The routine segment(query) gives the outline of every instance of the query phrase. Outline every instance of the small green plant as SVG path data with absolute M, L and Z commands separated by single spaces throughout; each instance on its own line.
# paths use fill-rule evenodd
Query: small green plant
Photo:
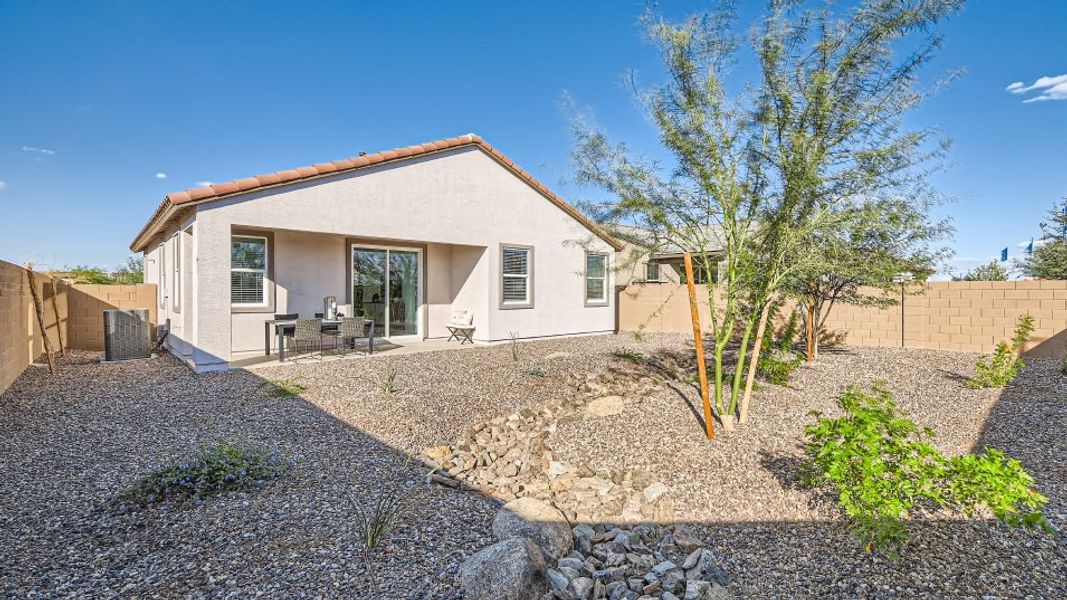
M 638 352 L 625 347 L 613 350 L 613 355 L 618 358 L 625 360 L 636 365 L 644 364 L 648 359 L 646 356 Z
M 803 360 L 793 349 L 794 344 L 799 328 L 799 312 L 793 311 L 779 338 L 775 340 L 773 327 L 768 326 L 765 330 L 762 345 L 763 350 L 758 358 L 757 367 L 758 374 L 772 384 L 781 385 L 787 385 L 792 373 Z M 775 302 L 769 309 L 768 321 L 773 322 L 780 310 L 781 302 Z
M 510 353 L 511 357 L 514 362 L 518 362 L 520 359 L 519 335 L 518 332 L 509 332 L 510 341 L 509 345 Z
M 285 460 L 277 448 L 270 452 L 255 448 L 220 443 L 211 447 L 201 447 L 194 456 L 167 465 L 151 472 L 117 495 L 115 504 L 143 506 L 156 503 L 200 501 L 211 495 L 234 490 L 257 490 L 282 475 L 295 465 L 295 460 Z
M 267 380 L 260 385 L 269 395 L 277 397 L 291 397 L 296 396 L 306 390 L 306 386 L 293 379 L 284 379 L 280 380 Z
M 397 372 L 395 368 L 390 368 L 386 373 L 380 375 L 376 383 L 380 390 L 388 394 L 392 394 L 399 390 L 396 382 L 397 376 Z
M 1065 349 L 1061 357 L 1060 366 L 1060 371 L 1062 375 L 1067 376 L 1067 349 Z
M 1003 387 L 1012 381 L 1025 366 L 1021 353 L 1035 328 L 1033 316 L 1027 313 L 1018 318 L 1015 331 L 1011 343 L 1002 342 L 997 345 L 992 356 L 987 362 L 985 357 L 979 358 L 975 366 L 976 376 L 967 382 L 967 386 L 974 389 L 978 389 L 990 387 Z
M 381 491 L 376 498 L 366 506 L 357 498 L 351 496 L 353 506 L 356 512 L 357 524 L 363 547 L 368 550 L 378 546 L 394 526 L 410 508 L 415 489 L 413 485 L 402 488 L 389 488 Z
M 876 385 L 871 395 L 852 385 L 838 400 L 846 416 L 829 419 L 816 412 L 817 422 L 805 428 L 807 462 L 800 481 L 810 486 L 831 487 L 837 492 L 838 502 L 852 522 L 852 531 L 866 546 L 868 552 L 875 548 L 895 556 L 908 538 L 903 519 L 923 504 L 952 508 L 972 518 L 983 506 L 1008 525 L 1052 530 L 1039 509 L 1049 500 L 1033 489 L 1033 480 L 1017 461 L 990 447 L 981 454 L 970 454 L 948 458 L 926 441 L 935 434 L 929 429 L 919 429 L 914 422 L 898 413 L 890 393 Z
M 548 373 L 544 367 L 538 366 L 534 366 L 524 370 L 522 374 L 528 377 L 538 378 L 542 378 L 547 377 Z

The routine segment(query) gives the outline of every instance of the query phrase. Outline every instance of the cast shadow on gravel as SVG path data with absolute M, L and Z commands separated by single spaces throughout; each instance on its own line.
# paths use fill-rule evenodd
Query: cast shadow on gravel
M 406 453 L 329 414 L 304 397 L 267 398 L 256 392 L 266 380 L 247 371 L 195 376 L 169 356 L 142 363 L 102 366 L 93 358 L 77 355 L 61 361 L 61 369 L 74 372 L 70 390 L 38 368 L 29 370 L 0 398 L 0 455 L 9 456 L 43 455 L 50 476 L 70 480 L 58 489 L 41 487 L 41 472 L 6 463 L 0 491 L 27 530 L 0 558 L 0 588 L 9 596 L 51 595 L 58 587 L 81 596 L 124 594 L 175 596 L 264 594 L 268 597 L 343 596 L 356 598 L 461 599 L 456 575 L 463 560 L 494 541 L 489 526 L 502 501 L 485 493 L 425 485 L 416 498 L 417 509 L 399 522 L 380 553 L 362 553 L 348 491 L 370 500 L 393 484 L 421 480 L 426 471 Z M 913 540 L 900 563 L 862 552 L 842 521 L 788 522 L 770 515 L 751 521 L 677 523 L 697 530 L 731 580 L 730 590 L 743 597 L 973 597 L 977 591 L 1005 596 L 1063 597 L 1067 587 L 1053 566 L 1067 564 L 1067 548 L 1062 539 L 1049 543 L 992 523 L 928 519 L 909 522 Z M 280 447 L 302 460 L 291 475 L 255 494 L 232 494 L 209 499 L 203 506 L 167 511 L 145 509 L 134 515 L 101 514 L 111 494 L 145 473 L 152 461 L 167 460 L 198 443 L 232 438 Z M 993 445 L 1012 455 L 1026 455 L 1025 464 L 1058 511 L 1064 511 L 1065 402 L 1031 397 L 1022 387 L 1009 387 L 990 412 L 977 446 Z M 758 464 L 777 478 L 783 490 L 796 490 L 802 458 L 761 450 Z M 697 424 L 703 428 L 702 411 L 694 405 L 669 361 L 681 366 L 684 353 L 663 352 L 637 369 L 673 377 Z M 59 427 L 72 443 L 56 449 L 34 435 Z M 811 493 L 810 504 L 825 504 L 823 493 Z M 1029 557 L 1037 553 L 1047 568 L 1037 569 Z M 598 525 L 629 527 L 625 522 L 606 520 Z

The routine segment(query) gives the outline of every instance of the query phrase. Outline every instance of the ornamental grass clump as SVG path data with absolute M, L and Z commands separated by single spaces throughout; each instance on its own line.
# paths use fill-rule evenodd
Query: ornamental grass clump
M 852 532 L 864 543 L 867 551 L 882 550 L 895 557 L 908 539 L 904 519 L 915 510 L 939 507 L 956 510 L 971 518 L 986 509 L 1008 525 L 1052 531 L 1040 509 L 1049 500 L 1033 489 L 1034 481 L 1018 461 L 993 448 L 987 448 L 980 454 L 969 454 L 948 458 L 926 441 L 935 435 L 929 428 L 921 429 L 907 417 L 898 414 L 890 393 L 876 386 L 870 395 L 853 385 L 840 397 L 839 404 L 846 414 L 838 418 L 827 418 L 816 412 L 819 421 L 805 428 L 807 463 L 800 481 L 810 486 L 831 488 L 837 493 L 837 501 L 851 521 Z
M 115 502 L 121 506 L 144 506 L 152 504 L 171 502 L 183 503 L 200 501 L 209 496 L 229 491 L 242 490 L 256 491 L 284 474 L 295 465 L 295 459 L 286 460 L 277 448 L 269 452 L 255 448 L 220 443 L 215 446 L 203 447 L 193 456 L 155 470 L 143 477 L 116 497 Z
M 403 487 L 391 487 L 381 490 L 375 499 L 365 503 L 361 499 L 351 495 L 352 504 L 357 518 L 356 522 L 362 546 L 368 550 L 378 546 L 385 538 L 397 523 L 410 509 L 414 502 L 415 486 L 410 485 Z
M 974 389 L 978 389 L 990 387 L 1004 387 L 1014 379 L 1025 366 L 1021 354 L 1035 327 L 1033 316 L 1027 313 L 1018 318 L 1015 331 L 1011 343 L 1002 342 L 997 345 L 992 356 L 988 361 L 983 357 L 978 360 L 975 367 L 976 376 L 967 382 L 967 386 Z
M 267 393 L 272 396 L 279 397 L 294 397 L 306 390 L 306 386 L 293 379 L 282 379 L 280 380 L 268 380 L 262 383 L 261 387 Z

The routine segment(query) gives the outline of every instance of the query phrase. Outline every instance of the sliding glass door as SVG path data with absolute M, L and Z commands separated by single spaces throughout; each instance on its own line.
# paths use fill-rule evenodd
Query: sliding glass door
M 421 298 L 421 276 L 422 260 L 421 251 L 414 249 L 383 247 L 352 246 L 353 283 L 352 298 L 354 312 L 375 320 L 375 337 L 418 337 L 420 330 L 419 321 Z

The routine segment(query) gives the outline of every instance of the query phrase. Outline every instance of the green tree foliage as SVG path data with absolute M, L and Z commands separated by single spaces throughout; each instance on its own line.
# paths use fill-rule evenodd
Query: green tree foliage
M 74 283 L 79 284 L 104 284 L 106 285 L 115 283 L 109 273 L 103 268 L 80 265 L 68 270 L 74 279 Z
M 1043 233 L 1042 238 L 1044 243 L 1035 247 L 1032 254 L 1025 259 L 1020 266 L 1023 273 L 1028 276 L 1042 279 L 1059 280 L 1067 280 L 1067 198 L 1066 197 L 1049 211 L 1046 221 L 1040 224 Z
M 906 271 L 920 277 L 935 271 L 937 264 L 950 255 L 949 249 L 934 245 L 952 232 L 948 221 L 932 221 L 927 210 L 934 202 L 915 202 L 913 198 L 889 198 L 864 201 L 856 206 L 844 209 L 836 227 L 817 234 L 810 263 L 786 279 L 785 292 L 799 300 L 804 317 L 806 356 L 809 361 L 817 359 L 819 343 L 832 310 L 838 304 L 884 307 L 897 303 L 895 275 Z
M 865 544 L 868 551 L 877 548 L 895 556 L 908 538 L 903 520 L 915 510 L 931 506 L 951 508 L 973 518 L 984 508 L 1009 525 L 1052 530 L 1039 509 L 1049 500 L 1033 489 L 1033 480 L 1018 461 L 993 448 L 987 448 L 981 453 L 948 458 L 927 441 L 935 433 L 928 429 L 919 429 L 913 421 L 898 413 L 890 393 L 878 387 L 869 395 L 853 385 L 840 397 L 839 403 L 846 415 L 830 419 L 816 412 L 817 422 L 806 427 L 808 460 L 802 480 L 809 485 L 834 488 L 839 504 L 851 520 L 853 533 Z
M 131 284 L 143 283 L 143 257 L 134 255 L 130 255 L 127 259 L 125 263 L 117 269 L 113 277 L 116 283 Z
M 651 243 L 694 251 L 695 263 L 710 273 L 723 255 L 718 286 L 721 302 L 710 288 L 714 408 L 727 429 L 735 418 L 744 423 L 771 301 L 786 289 L 786 281 L 824 259 L 817 240 L 831 235 L 858 212 L 913 197 L 917 207 L 934 196 L 927 182 L 930 166 L 946 149 L 931 130 L 905 130 L 901 119 L 928 94 L 918 86 L 918 74 L 941 44 L 934 27 L 960 6 L 962 0 L 899 2 L 867 0 L 839 12 L 829 3 L 808 11 L 800 2 L 772 1 L 750 48 L 759 67 L 759 78 L 728 91 L 740 43 L 731 5 L 672 24 L 650 15 L 646 21 L 650 37 L 660 52 L 670 80 L 639 95 L 673 164 L 663 165 L 632 155 L 624 145 L 612 143 L 585 119 L 575 119 L 576 146 L 574 155 L 578 181 L 609 191 L 608 201 L 592 206 L 600 221 L 638 226 L 650 232 Z M 726 347 L 736 342 L 739 356 L 728 391 L 724 386 Z
M 969 281 L 1007 281 L 1009 273 L 998 261 L 994 260 L 985 265 L 979 265 L 956 280 Z
M 1015 331 L 1011 343 L 1001 342 L 997 345 L 992 356 L 988 359 L 979 357 L 975 367 L 976 377 L 967 382 L 968 387 L 977 389 L 989 387 L 1003 387 L 1012 381 L 1019 373 L 1025 365 L 1021 355 L 1035 328 L 1034 317 L 1027 312 L 1018 318 Z

